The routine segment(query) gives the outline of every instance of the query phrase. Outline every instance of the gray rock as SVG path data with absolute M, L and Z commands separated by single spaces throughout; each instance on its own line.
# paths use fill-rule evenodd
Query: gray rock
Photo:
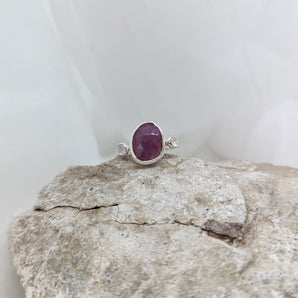
M 298 297 L 298 259 L 297 255 L 298 225 L 297 207 L 298 203 L 298 170 L 285 167 L 277 167 L 270 165 L 256 165 L 246 162 L 233 162 L 207 163 L 197 159 L 184 159 L 171 155 L 167 155 L 156 165 L 144 167 L 135 164 L 128 158 L 118 158 L 98 166 L 86 166 L 72 167 L 58 176 L 48 185 L 41 190 L 37 204 L 33 210 L 23 212 L 14 217 L 9 228 L 9 245 L 27 297 L 212 297 Z

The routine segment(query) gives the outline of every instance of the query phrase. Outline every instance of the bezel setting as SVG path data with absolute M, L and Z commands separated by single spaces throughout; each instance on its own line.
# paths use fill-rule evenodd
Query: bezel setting
M 135 162 L 141 165 L 150 165 L 155 163 L 159 160 L 164 156 L 166 144 L 164 135 L 162 129 L 155 123 L 151 121 L 147 121 L 149 122 L 144 122 L 139 125 L 133 132 L 131 137 L 130 148 L 130 152 L 132 157 Z M 161 135 L 162 141 L 162 149 L 159 155 L 158 156 L 151 160 L 141 160 L 136 156 L 134 151 L 133 148 L 133 142 L 134 136 L 137 131 L 142 125 L 147 124 L 147 123 L 151 123 L 159 129 Z

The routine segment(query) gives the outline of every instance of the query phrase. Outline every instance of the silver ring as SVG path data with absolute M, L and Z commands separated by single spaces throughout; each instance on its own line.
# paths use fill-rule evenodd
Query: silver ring
M 132 135 L 130 147 L 127 144 L 123 143 L 118 144 L 117 149 L 117 154 L 120 156 L 125 156 L 130 154 L 135 162 L 142 165 L 149 165 L 154 163 L 161 159 L 164 155 L 166 149 L 174 149 L 178 147 L 179 140 L 175 137 L 171 137 L 165 138 L 161 129 L 159 126 L 152 122 L 146 122 L 139 125 L 135 130 Z

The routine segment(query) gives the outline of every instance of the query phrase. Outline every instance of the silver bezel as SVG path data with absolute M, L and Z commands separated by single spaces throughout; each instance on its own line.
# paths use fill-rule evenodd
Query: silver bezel
M 130 148 L 130 152 L 132 157 L 135 162 L 141 165 L 150 165 L 155 163 L 163 157 L 165 152 L 165 139 L 163 133 L 163 132 L 159 126 L 160 125 L 158 125 L 152 121 L 148 121 L 140 124 L 133 132 L 131 137 Z M 147 123 L 151 123 L 155 125 L 159 130 L 161 134 L 162 138 L 162 150 L 160 154 L 154 159 L 153 160 L 143 161 L 137 158 L 133 150 L 133 137 L 135 133 L 139 128 L 141 126 Z

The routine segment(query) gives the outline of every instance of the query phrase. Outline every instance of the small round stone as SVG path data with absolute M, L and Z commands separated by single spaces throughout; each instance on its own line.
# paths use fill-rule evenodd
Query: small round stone
M 173 136 L 169 137 L 166 141 L 166 145 L 171 149 L 177 148 L 179 144 L 179 139 L 177 137 Z
M 158 157 L 162 153 L 163 149 L 163 139 L 162 134 L 160 130 L 157 126 L 152 123 L 145 123 L 138 127 L 133 136 L 132 145 L 133 152 L 137 159 L 144 161 L 149 161 L 154 159 Z
M 123 156 L 127 154 L 128 152 L 128 148 L 126 144 L 122 143 L 120 143 L 119 145 L 118 143 L 117 150 L 118 155 Z

